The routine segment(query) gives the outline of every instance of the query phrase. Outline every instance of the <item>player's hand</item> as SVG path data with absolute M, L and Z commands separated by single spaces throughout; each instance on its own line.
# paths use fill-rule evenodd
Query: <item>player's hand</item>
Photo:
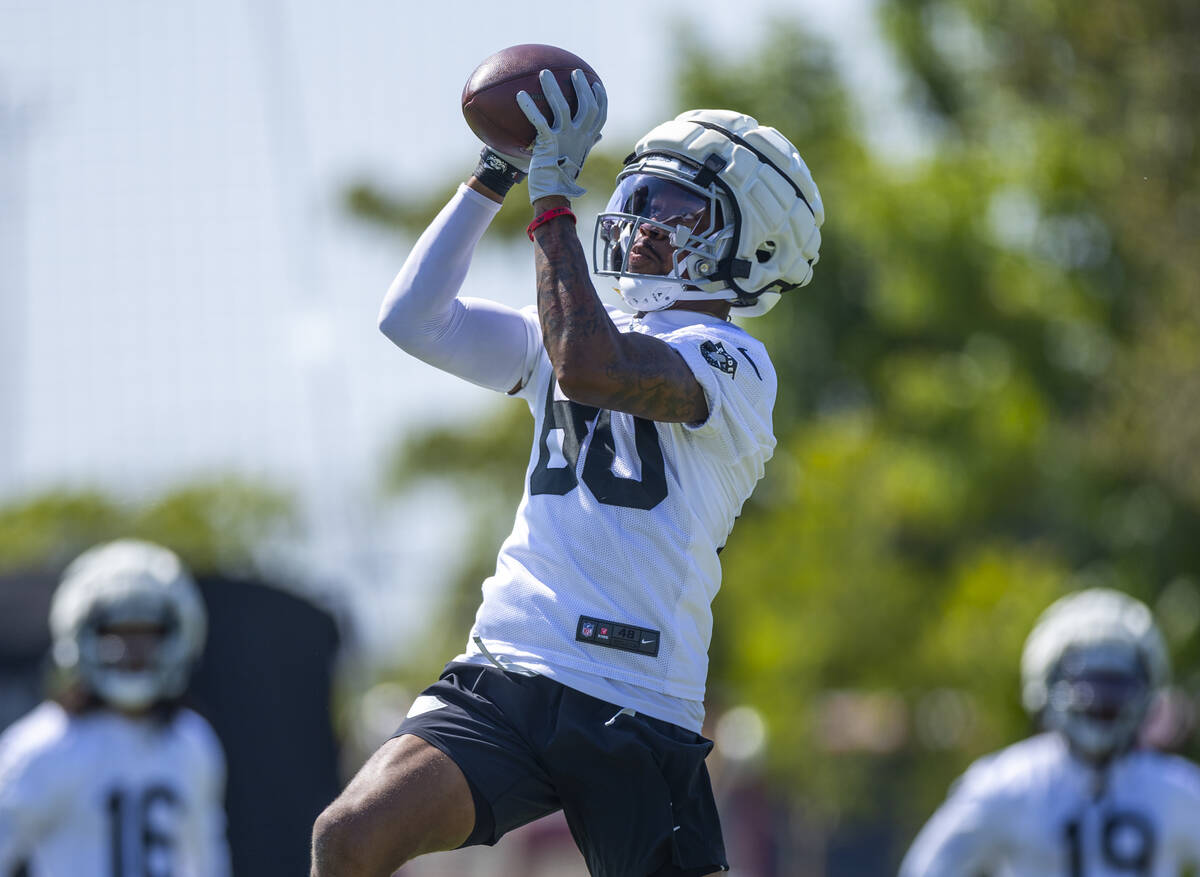
M 560 195 L 570 198 L 577 198 L 586 192 L 575 181 L 591 149 L 601 136 L 600 132 L 607 118 L 607 96 L 600 81 L 591 86 L 581 70 L 572 71 L 571 77 L 578 101 L 578 111 L 571 117 L 568 103 L 553 74 L 545 69 L 538 75 L 541 87 L 553 114 L 553 124 L 544 117 L 529 94 L 523 90 L 516 94 L 518 104 L 537 132 L 529 172 L 529 194 L 531 203 L 550 195 Z

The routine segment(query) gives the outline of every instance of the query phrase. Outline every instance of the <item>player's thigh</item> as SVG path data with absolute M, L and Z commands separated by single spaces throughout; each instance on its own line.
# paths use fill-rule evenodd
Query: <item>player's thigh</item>
M 407 734 L 387 740 L 369 759 L 318 821 L 318 827 L 332 834 L 339 845 L 369 850 L 378 861 L 399 864 L 417 855 L 456 848 L 470 835 L 475 823 L 475 806 L 470 788 L 461 770 L 448 756 L 419 737 Z

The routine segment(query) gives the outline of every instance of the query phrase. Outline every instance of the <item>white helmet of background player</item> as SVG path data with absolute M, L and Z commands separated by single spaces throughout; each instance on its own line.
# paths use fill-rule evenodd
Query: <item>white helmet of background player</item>
M 593 268 L 598 275 L 618 277 L 616 288 L 628 305 L 638 311 L 661 310 L 679 300 L 724 300 L 732 302 L 734 316 L 758 316 L 772 308 L 782 293 L 809 283 L 817 260 L 825 211 L 816 184 L 796 148 L 775 128 L 764 126 L 749 116 L 726 110 L 692 110 L 654 128 L 640 140 L 617 177 L 617 186 L 604 213 L 597 218 L 593 249 Z M 665 235 L 677 252 L 667 274 L 638 273 L 630 266 L 630 253 L 639 233 Z
M 78 677 L 100 699 L 118 708 L 140 710 L 183 693 L 193 665 L 205 642 L 206 614 L 199 592 L 176 554 L 160 546 L 136 540 L 120 540 L 92 548 L 78 557 L 67 569 L 52 601 L 50 618 L 55 664 Z M 157 631 L 157 645 L 131 667 L 120 631 L 131 627 Z
M 1045 726 L 1062 733 L 1076 752 L 1087 758 L 1102 762 L 1132 746 L 1156 691 L 1169 681 L 1169 661 L 1164 641 L 1147 606 L 1126 594 L 1104 587 L 1074 593 L 1055 602 L 1044 612 L 1026 641 L 1022 659 L 1023 704 L 1032 715 L 1040 715 Z

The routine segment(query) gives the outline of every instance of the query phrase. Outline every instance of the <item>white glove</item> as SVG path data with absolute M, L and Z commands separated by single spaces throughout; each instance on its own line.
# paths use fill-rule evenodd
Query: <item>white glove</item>
M 528 177 L 530 203 L 549 195 L 562 195 L 568 198 L 577 198 L 586 192 L 575 181 L 591 149 L 601 136 L 600 132 L 607 118 L 607 96 L 600 81 L 590 86 L 582 71 L 577 69 L 570 74 L 578 101 L 578 110 L 572 119 L 569 106 L 553 74 L 548 70 L 540 71 L 539 80 L 544 94 L 553 113 L 553 126 L 548 122 L 526 91 L 517 92 L 516 101 L 537 132 Z

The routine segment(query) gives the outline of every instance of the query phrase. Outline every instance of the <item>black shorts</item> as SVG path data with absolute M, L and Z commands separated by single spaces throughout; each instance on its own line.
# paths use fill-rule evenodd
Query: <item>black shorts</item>
M 422 693 L 446 704 L 405 719 L 394 736 L 414 734 L 441 750 L 457 764 L 467 778 L 475 803 L 476 827 L 463 845 L 494 844 L 508 831 L 561 809 L 592 875 L 599 877 L 694 877 L 728 869 L 719 820 L 704 759 L 713 746 L 706 738 L 665 721 L 630 712 L 541 676 L 523 676 L 486 665 L 450 663 L 437 682 Z

